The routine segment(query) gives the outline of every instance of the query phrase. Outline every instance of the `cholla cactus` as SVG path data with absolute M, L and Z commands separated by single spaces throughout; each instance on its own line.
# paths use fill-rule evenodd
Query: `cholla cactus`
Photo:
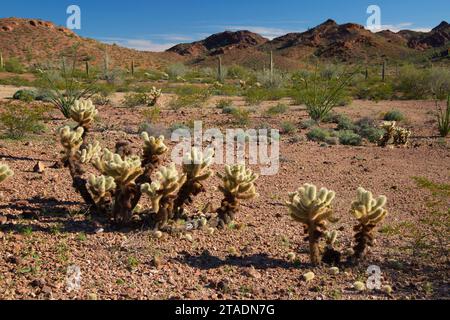
M 209 167 L 213 161 L 214 153 L 214 149 L 209 149 L 204 153 L 195 147 L 190 150 L 192 151 L 184 156 L 183 163 L 183 171 L 186 176 L 186 181 L 181 188 L 175 201 L 175 218 L 181 218 L 184 212 L 183 206 L 193 202 L 193 197 L 204 191 L 204 185 L 201 183 L 213 175 L 213 171 Z
M 384 207 L 388 199 L 384 196 L 379 196 L 376 200 L 373 196 L 372 193 L 362 188 L 358 188 L 357 193 L 357 199 L 352 203 L 351 212 L 355 218 L 360 222 L 354 229 L 356 233 L 355 237 L 356 243 L 354 250 L 355 252 L 354 257 L 356 261 L 364 257 L 366 251 L 369 246 L 373 246 L 374 240 L 373 229 L 386 217 L 388 213 Z
M 138 157 L 134 156 L 122 158 L 119 154 L 115 154 L 108 150 L 109 149 L 104 149 L 101 157 L 94 160 L 94 166 L 102 173 L 107 176 L 113 177 L 116 183 L 119 185 L 128 186 L 126 185 L 134 184 L 136 178 L 142 174 L 143 170 L 141 167 L 141 161 Z
M 331 204 L 335 197 L 335 192 L 322 188 L 317 194 L 317 187 L 311 184 L 306 184 L 300 188 L 296 192 L 289 194 L 289 200 L 286 204 L 293 219 L 303 224 L 308 235 L 307 239 L 309 240 L 311 262 L 316 265 L 321 263 L 322 257 L 319 240 L 323 237 L 327 227 L 328 222 L 334 222 Z
M 394 142 L 393 140 L 394 145 L 398 145 L 403 146 L 408 144 L 409 139 L 411 135 L 412 134 L 410 130 L 404 129 L 406 128 L 397 127 L 396 129 L 395 127 L 394 137 L 393 135 Z
M 385 147 L 390 144 L 393 144 L 399 146 L 403 146 L 407 144 L 410 136 L 411 136 L 411 131 L 401 127 L 397 127 L 395 121 L 390 122 L 384 122 L 381 127 L 386 131 L 382 138 L 378 141 L 380 146 Z
M 217 209 L 218 217 L 218 227 L 223 228 L 234 220 L 234 216 L 239 209 L 239 200 L 244 200 L 251 199 L 257 196 L 256 189 L 254 183 L 257 179 L 259 177 L 243 165 L 237 165 L 231 166 L 227 165 L 225 168 L 225 174 L 218 173 L 217 176 L 222 180 L 223 185 L 219 186 L 219 189 L 225 196 L 219 209 Z
M 79 126 L 83 127 L 85 129 L 89 128 L 94 121 L 96 116 L 97 116 L 98 112 L 91 100 L 77 100 L 71 108 L 70 111 L 70 116 L 73 120 L 77 122 Z
M 144 141 L 144 157 L 147 159 L 151 159 L 163 155 L 168 149 L 166 145 L 164 143 L 164 136 L 159 136 L 161 137 L 156 138 L 152 136 L 149 136 L 147 132 L 143 132 L 141 136 Z
M 157 103 L 159 99 L 162 95 L 162 91 L 161 89 L 157 89 L 154 87 L 153 86 L 149 94 L 150 100 L 148 104 L 150 105 L 148 106 L 155 106 Z
M 83 127 L 79 127 L 75 130 L 72 130 L 69 126 L 65 126 L 59 130 L 60 140 L 63 147 L 65 148 L 66 152 L 66 158 L 67 158 L 76 154 L 80 148 L 83 142 L 83 137 L 84 131 Z
M 146 183 L 141 186 L 141 191 L 150 197 L 152 204 L 152 209 L 156 215 L 155 218 L 158 227 L 163 227 L 167 222 L 173 209 L 173 201 L 178 191 L 186 180 L 186 176 L 182 175 L 180 176 L 173 162 L 169 167 L 161 167 L 156 175 L 156 181 L 154 181 L 150 184 Z
M 104 200 L 111 197 L 111 192 L 116 188 L 116 184 L 113 177 L 99 176 L 90 175 L 88 182 L 88 189 L 91 193 L 95 202 L 99 204 L 106 201 Z
M 5 181 L 14 175 L 13 171 L 9 168 L 9 166 L 4 164 L 0 164 L 0 183 L 1 183 Z
M 96 141 L 92 144 L 88 144 L 84 149 L 78 151 L 77 154 L 78 158 L 82 164 L 87 164 L 98 158 L 101 151 L 100 143 Z

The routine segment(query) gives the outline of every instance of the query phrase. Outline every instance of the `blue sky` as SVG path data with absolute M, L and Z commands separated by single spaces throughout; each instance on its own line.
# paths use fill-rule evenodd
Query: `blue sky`
M 16 0 L 12 1 L 2 1 L 0 8 L 0 17 L 14 17 L 37 18 L 51 21 L 64 26 L 68 16 L 65 11 L 69 5 L 78 5 L 81 9 L 81 17 L 82 29 L 75 31 L 81 35 L 142 50 L 161 51 L 177 43 L 198 40 L 213 33 L 229 30 L 247 29 L 271 38 L 291 32 L 303 31 L 331 18 L 339 23 L 352 22 L 365 24 L 369 15 L 366 12 L 368 5 L 375 4 L 381 8 L 381 21 L 383 28 L 395 31 L 402 29 L 426 30 L 434 27 L 443 20 L 450 21 L 450 0 L 272 0 L 128 0 L 124 1 L 90 0 Z

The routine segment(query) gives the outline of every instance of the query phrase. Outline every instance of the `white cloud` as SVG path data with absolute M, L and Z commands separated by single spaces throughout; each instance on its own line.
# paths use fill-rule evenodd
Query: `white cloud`
M 279 28 L 275 28 L 258 26 L 227 26 L 224 28 L 231 31 L 246 30 L 247 30 L 261 35 L 271 40 L 277 37 L 279 37 L 287 34 L 293 32 L 301 32 L 305 30 L 298 31 L 300 30 L 295 31 L 291 30 Z
M 120 46 L 137 50 L 142 51 L 162 52 L 176 45 L 178 43 L 156 43 L 150 40 L 140 39 L 118 38 L 100 38 L 99 40 L 105 43 L 112 44 L 116 44 Z
M 425 28 L 417 27 L 412 27 L 415 25 L 411 22 L 402 22 L 404 23 L 392 24 L 382 25 L 378 28 L 374 30 L 367 28 L 368 30 L 376 32 L 385 30 L 389 30 L 393 32 L 398 32 L 402 30 L 408 30 L 420 32 L 428 32 L 432 30 L 432 28 L 430 27 L 423 27 Z

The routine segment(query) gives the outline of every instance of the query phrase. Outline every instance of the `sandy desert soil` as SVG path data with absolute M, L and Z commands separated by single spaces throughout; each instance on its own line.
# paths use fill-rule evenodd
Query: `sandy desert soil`
M 244 204 L 237 218 L 238 227 L 210 234 L 201 230 L 193 231 L 190 235 L 177 237 L 166 234 L 160 239 L 154 239 L 147 229 L 116 229 L 106 225 L 100 225 L 87 216 L 80 197 L 72 189 L 68 170 L 50 168 L 60 156 L 61 149 L 56 137 L 56 130 L 67 122 L 58 112 L 53 112 L 46 122 L 47 129 L 45 133 L 23 141 L 0 140 L 0 159 L 15 171 L 15 177 L 1 186 L 0 213 L 8 218 L 0 228 L 0 299 L 312 299 L 408 299 L 449 298 L 449 278 L 448 251 L 449 247 L 448 210 L 450 203 L 448 189 L 437 184 L 450 184 L 450 141 L 437 138 L 433 117 L 434 103 L 430 101 L 384 101 L 380 102 L 354 101 L 351 106 L 338 108 L 336 112 L 346 114 L 355 120 L 367 116 L 379 119 L 381 114 L 394 108 L 402 111 L 408 119 L 403 125 L 414 132 L 408 148 L 383 148 L 367 143 L 360 147 L 322 145 L 305 139 L 306 129 L 281 137 L 281 167 L 278 175 L 261 177 L 257 183 L 259 197 Z M 343 249 L 350 247 L 354 220 L 348 212 L 357 187 L 361 186 L 388 197 L 389 216 L 377 235 L 378 241 L 367 261 L 357 267 L 342 267 L 339 274 L 331 275 L 328 267 L 313 268 L 310 264 L 302 227 L 289 217 L 283 204 L 289 194 L 307 181 L 336 191 L 335 210 L 340 220 L 336 227 L 342 229 L 338 246 Z M 128 139 L 139 152 L 140 140 L 136 130 L 142 122 L 141 108 L 122 108 L 105 106 L 100 108 L 100 118 L 92 135 L 106 147 L 113 147 L 118 139 Z M 163 102 L 160 124 L 168 127 L 175 122 L 204 121 L 204 127 L 227 128 L 230 124 L 230 117 L 211 107 L 173 111 L 166 107 L 169 96 Z M 250 128 L 266 123 L 276 128 L 285 120 L 298 123 L 309 118 L 302 106 L 294 106 L 285 114 L 268 118 L 263 111 L 272 102 L 263 104 L 251 117 Z M 394 292 L 387 294 L 379 290 L 358 292 L 352 288 L 356 280 L 367 281 L 366 270 L 370 264 L 380 266 L 382 273 L 382 284 L 392 286 Z M 189 211 L 196 212 L 209 202 L 215 207 L 220 204 L 220 193 L 213 188 L 219 184 L 218 177 L 207 182 L 207 192 L 199 196 Z M 73 264 L 81 269 L 81 290 L 69 293 L 66 289 L 66 269 Z M 18 88 L 0 87 L 0 100 L 9 97 Z M 316 278 L 307 284 L 301 276 L 308 271 L 315 271 Z M 47 167 L 43 174 L 33 172 L 33 168 L 39 160 Z M 422 177 L 435 184 L 418 186 L 413 177 Z M 289 262 L 287 256 L 291 251 L 296 253 L 299 261 Z M 100 227 L 105 231 L 96 233 Z

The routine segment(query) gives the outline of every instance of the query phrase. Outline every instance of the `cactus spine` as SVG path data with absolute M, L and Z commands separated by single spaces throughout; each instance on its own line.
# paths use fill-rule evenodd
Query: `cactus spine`
M 362 259 L 366 254 L 368 247 L 373 246 L 374 242 L 374 236 L 373 232 L 377 225 L 384 220 L 388 213 L 384 207 L 388 199 L 384 196 L 380 196 L 377 198 L 373 197 L 372 193 L 362 188 L 358 188 L 357 193 L 357 199 L 352 203 L 351 212 L 355 218 L 359 221 L 358 225 L 354 227 L 356 233 L 355 236 L 356 245 L 354 247 L 354 260 L 357 261 Z
M 216 210 L 218 217 L 218 228 L 224 228 L 234 220 L 235 215 L 239 210 L 240 204 L 240 200 L 245 200 L 255 198 L 257 195 L 254 183 L 259 177 L 249 169 L 242 165 L 225 166 L 225 174 L 216 173 L 217 175 L 222 181 L 223 185 L 219 185 L 219 190 L 224 194 L 224 198 L 221 203 L 221 207 Z
M 317 194 L 317 187 L 311 184 L 305 184 L 305 185 L 289 195 L 289 199 L 286 203 L 290 214 L 293 219 L 303 224 L 308 235 L 306 239 L 309 241 L 311 263 L 318 266 L 322 261 L 322 254 L 320 246 L 320 240 L 325 234 L 328 222 L 334 222 L 333 213 L 331 204 L 335 197 L 335 192 L 322 188 Z

